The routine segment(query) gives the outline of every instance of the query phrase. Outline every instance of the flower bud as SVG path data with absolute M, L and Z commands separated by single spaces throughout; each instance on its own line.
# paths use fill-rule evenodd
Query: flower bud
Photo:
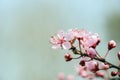
M 120 61 L 120 50 L 118 53 L 118 58 Z
M 112 71 L 111 74 L 111 76 L 116 76 L 118 74 L 116 72 Z
M 99 66 L 98 62 L 94 61 L 88 61 L 90 62 L 86 62 L 86 66 L 89 71 L 94 72 L 98 71 L 99 70 Z
M 66 53 L 64 56 L 65 60 L 68 61 L 72 60 L 72 55 L 70 53 Z
M 96 57 L 96 53 L 95 49 L 91 48 L 88 48 L 87 51 L 88 56 L 91 58 L 95 58 Z
M 85 66 L 85 60 L 81 60 L 79 64 L 82 66 Z
M 110 40 L 108 43 L 108 50 L 112 50 L 111 49 L 116 47 L 116 42 L 114 40 Z
M 103 72 L 97 71 L 95 75 L 98 77 L 104 77 L 105 74 Z
M 102 67 L 101 65 L 102 69 L 104 69 L 105 70 L 109 68 L 109 65 L 104 63 L 102 63 Z

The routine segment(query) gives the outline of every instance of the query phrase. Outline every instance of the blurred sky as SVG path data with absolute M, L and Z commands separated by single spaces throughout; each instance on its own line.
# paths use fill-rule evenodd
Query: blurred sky
M 79 61 L 74 61 L 67 63 L 64 60 L 63 56 L 65 52 L 66 51 L 57 50 L 53 50 L 51 49 L 51 45 L 49 43 L 49 38 L 58 31 L 61 30 L 66 30 L 72 28 L 80 28 L 78 29 L 84 28 L 92 32 L 98 32 L 103 41 L 98 48 L 101 54 L 106 52 L 107 46 L 107 41 L 114 38 L 118 43 L 118 46 L 120 46 L 119 43 L 120 35 L 119 28 L 120 30 L 120 0 L 66 0 L 0 0 L 0 80 L 57 80 L 56 75 L 61 71 L 65 72 L 65 74 L 69 74 L 70 73 L 76 75 L 74 68 L 74 66 Z M 114 54 L 120 49 L 120 47 L 116 49 L 118 50 L 114 50 L 113 54 L 111 53 L 108 59 L 109 60 L 116 57 Z M 117 64 L 117 60 L 112 60 L 113 63 Z

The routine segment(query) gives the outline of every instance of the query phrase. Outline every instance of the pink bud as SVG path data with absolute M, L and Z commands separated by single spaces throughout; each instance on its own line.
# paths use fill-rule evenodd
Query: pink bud
M 85 66 L 85 60 L 81 60 L 79 64 L 82 66 Z
M 101 39 L 99 37 L 96 44 L 97 46 L 101 41 Z
M 84 78 L 86 78 L 88 75 L 86 70 L 87 70 L 86 66 L 82 66 L 78 65 L 77 67 L 76 65 L 76 71 L 78 74 L 80 76 Z
M 85 70 L 81 70 L 79 74 L 80 76 L 84 78 L 88 77 L 88 75 L 86 71 Z
M 95 49 L 97 47 L 95 46 L 99 46 L 98 45 L 101 41 L 101 39 L 99 38 L 97 38 L 96 43 L 94 43 L 91 47 Z
M 118 53 L 118 58 L 120 61 L 120 50 Z
M 66 53 L 64 56 L 65 60 L 68 61 L 72 60 L 72 55 L 70 53 Z
M 109 65 L 108 65 L 104 63 L 103 62 L 101 67 L 103 67 L 101 68 L 105 70 L 109 68 Z
M 88 48 L 87 51 L 88 56 L 92 58 L 94 58 L 96 56 L 96 52 L 95 49 L 91 48 Z
M 96 74 L 97 77 L 104 77 L 105 74 L 103 72 L 97 71 Z
M 95 72 L 99 70 L 99 66 L 98 62 L 94 61 L 88 61 L 90 62 L 86 62 L 87 69 L 90 71 Z
M 58 80 L 65 80 L 65 76 L 64 73 L 59 73 L 58 76 Z
M 116 42 L 114 40 L 110 40 L 108 43 L 108 50 L 112 50 L 111 49 L 116 47 Z
M 118 74 L 116 72 L 112 71 L 111 74 L 111 76 L 116 76 Z

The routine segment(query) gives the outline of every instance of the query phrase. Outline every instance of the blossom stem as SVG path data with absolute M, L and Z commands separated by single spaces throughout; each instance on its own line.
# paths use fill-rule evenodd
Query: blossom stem
M 78 59 L 82 57 L 80 55 L 79 57 L 73 58 L 71 59 Z
M 109 52 L 109 50 L 107 50 L 106 55 L 105 53 L 104 60 L 106 58 Z
M 95 50 L 99 58 L 102 58 L 96 50 L 95 48 Z
M 113 64 L 105 60 L 105 58 L 100 58 L 96 57 L 92 59 L 108 64 L 109 66 L 110 64 L 109 70 L 111 68 L 115 68 L 119 70 L 120 70 L 120 67 Z M 90 57 L 85 53 L 80 54 L 78 53 L 74 53 L 77 54 L 78 54 L 81 56 L 75 59 L 78 59 L 83 56 Z M 74 46 L 74 50 L 77 50 L 75 47 Z M 108 50 L 106 54 L 108 54 L 109 51 Z M 72 53 L 77 52 L 75 51 Z
M 82 54 L 82 51 L 80 39 L 78 39 L 79 43 L 80 54 Z

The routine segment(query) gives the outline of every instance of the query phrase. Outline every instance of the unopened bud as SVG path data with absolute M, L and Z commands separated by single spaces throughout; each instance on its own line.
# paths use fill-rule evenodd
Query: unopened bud
M 70 53 L 66 53 L 64 56 L 65 60 L 68 61 L 72 60 L 72 55 Z
M 104 69 L 105 70 L 109 68 L 109 65 L 104 63 L 102 63 L 102 67 L 101 65 L 102 69 Z
M 104 77 L 105 74 L 103 72 L 97 71 L 96 74 L 97 77 Z
M 82 66 L 85 66 L 85 61 L 83 60 L 81 60 L 79 64 Z
M 116 42 L 114 40 L 110 40 L 108 43 L 108 50 L 112 50 L 111 49 L 116 47 Z
M 116 76 L 118 74 L 116 72 L 112 71 L 111 74 L 111 76 Z
M 120 61 L 120 50 L 118 53 L 118 58 Z
M 95 58 L 96 57 L 96 53 L 95 49 L 91 48 L 89 48 L 88 50 L 87 48 L 87 53 L 90 58 Z
M 90 61 L 86 63 L 87 69 L 92 72 L 95 72 L 99 70 L 99 66 L 98 62 L 94 61 Z

